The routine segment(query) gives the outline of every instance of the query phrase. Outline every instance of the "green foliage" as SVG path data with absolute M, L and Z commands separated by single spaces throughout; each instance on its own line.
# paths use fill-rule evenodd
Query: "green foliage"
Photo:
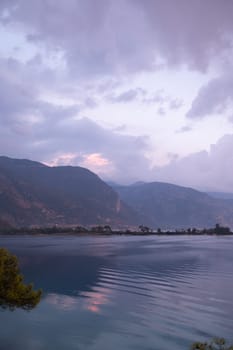
M 193 350 L 233 350 L 233 346 L 228 346 L 224 338 L 215 338 L 210 342 L 209 343 L 205 342 L 204 343 L 198 342 L 194 343 L 191 348 Z
M 42 292 L 41 290 L 35 291 L 33 289 L 33 285 L 29 284 L 27 285 L 23 283 L 23 277 L 20 273 L 17 257 L 11 254 L 5 248 L 0 248 L 0 307 L 5 309 L 6 308 L 13 310 L 16 308 L 22 308 L 28 310 L 32 309 L 39 303 L 41 296 Z
M 142 225 L 140 225 L 139 228 L 140 232 L 144 233 L 148 233 L 153 231 L 148 227 L 143 225 Z

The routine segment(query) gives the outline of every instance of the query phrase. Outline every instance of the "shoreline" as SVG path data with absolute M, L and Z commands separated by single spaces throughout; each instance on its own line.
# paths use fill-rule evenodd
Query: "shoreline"
M 205 228 L 199 229 L 195 227 L 191 228 L 168 229 L 164 230 L 158 227 L 157 230 L 151 228 L 147 226 L 141 225 L 136 229 L 124 228 L 126 229 L 113 229 L 108 225 L 103 226 L 101 225 L 88 227 L 82 226 L 62 226 L 54 225 L 56 226 L 38 227 L 5 227 L 0 228 L 0 235 L 5 236 L 32 235 L 55 235 L 90 236 L 118 236 L 122 235 L 129 236 L 146 236 L 150 235 L 161 236 L 169 236 L 188 235 L 192 236 L 209 235 L 215 235 L 219 236 L 226 235 L 228 236 L 233 235 L 233 233 L 229 227 L 225 227 L 217 224 L 212 228 Z
M 38 232 L 34 233 L 30 232 L 0 232 L 0 237 L 6 237 L 29 236 L 64 236 L 87 237 L 95 237 L 102 236 L 106 237 L 121 236 L 232 236 L 233 238 L 233 232 L 227 233 L 209 233 L 211 232 L 201 233 L 177 232 L 165 232 L 159 233 L 155 232 L 151 233 L 133 232 L 130 232 L 130 233 L 118 231 L 118 232 L 107 233 L 103 232 L 96 233 L 90 232 L 81 233 L 71 232 L 52 232 L 54 233 Z

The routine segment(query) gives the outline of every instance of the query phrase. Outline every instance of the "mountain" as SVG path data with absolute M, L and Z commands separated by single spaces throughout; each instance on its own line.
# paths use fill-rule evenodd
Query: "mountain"
M 50 167 L 40 163 L 28 160 L 13 159 L 6 157 L 0 157 L 0 225 L 11 225 L 15 226 L 69 224 L 81 225 L 92 224 L 113 224 L 117 225 L 126 224 L 132 224 L 136 219 L 132 210 L 120 200 L 119 195 L 96 175 L 87 169 L 80 167 L 63 166 L 59 167 Z
M 214 198 L 222 199 L 233 200 L 233 193 L 219 192 L 207 192 L 208 195 Z
M 141 220 L 143 225 L 148 225 L 154 227 L 167 228 L 169 229 L 195 227 L 197 228 L 210 227 L 217 223 L 233 227 L 233 202 L 227 200 L 214 198 L 205 193 L 193 189 L 166 183 L 156 182 L 151 183 L 138 183 L 128 186 L 115 185 L 114 188 L 119 194 L 120 198 L 137 212 Z
M 50 167 L 38 162 L 27 160 L 12 159 L 7 157 L 0 157 L 0 228 L 6 228 L 12 226 L 27 226 L 38 225 L 42 226 L 55 225 L 98 225 L 109 224 L 117 227 L 128 225 L 132 226 L 145 225 L 155 228 L 180 228 L 195 227 L 200 228 L 213 226 L 217 223 L 233 227 L 233 200 L 218 198 L 193 189 L 160 182 L 147 183 L 139 182 L 129 186 L 122 186 L 112 183 L 110 187 L 96 175 L 85 168 L 68 166 Z

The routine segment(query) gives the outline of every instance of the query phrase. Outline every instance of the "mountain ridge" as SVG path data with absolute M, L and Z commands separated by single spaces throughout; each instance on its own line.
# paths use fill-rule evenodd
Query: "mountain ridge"
M 213 198 L 209 194 L 187 187 L 161 182 L 153 182 L 149 183 L 139 182 L 129 185 L 119 185 L 112 182 L 110 187 L 97 175 L 85 168 L 74 166 L 65 166 L 51 167 L 42 163 L 24 159 L 14 159 L 0 155 L 0 226 L 10 225 L 19 227 L 37 225 L 43 226 L 54 225 L 113 225 L 113 227 L 147 225 L 153 228 L 159 228 L 167 229 L 194 227 L 200 228 L 211 227 L 217 223 L 233 227 L 233 201 L 219 198 Z
M 217 223 L 233 227 L 233 202 L 223 199 L 213 198 L 206 193 L 194 189 L 190 187 L 186 187 L 162 182 L 150 182 L 152 183 L 134 184 L 128 186 L 122 185 L 117 185 L 113 188 L 119 193 L 121 199 L 130 206 L 148 223 L 153 227 L 159 227 L 167 229 L 195 227 L 203 228 L 207 226 L 211 227 Z
M 132 223 L 133 213 L 119 198 L 118 194 L 95 174 L 89 170 L 81 167 L 62 166 L 58 167 L 50 167 L 37 162 L 0 157 L 0 219 L 5 220 L 15 226 L 34 225 L 75 224 L 89 224 L 106 223 L 119 224 Z

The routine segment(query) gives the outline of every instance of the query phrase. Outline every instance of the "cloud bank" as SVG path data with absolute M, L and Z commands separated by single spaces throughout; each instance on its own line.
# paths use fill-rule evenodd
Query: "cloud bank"
M 162 64 L 176 65 L 181 64 L 187 65 L 192 69 L 203 70 L 207 69 L 210 63 L 219 53 L 231 48 L 233 27 L 232 20 L 233 2 L 226 0 L 208 0 L 204 2 L 200 0 L 178 0 L 174 1 L 166 0 L 151 0 L 143 1 L 121 0 L 117 2 L 113 0 L 99 0 L 98 2 L 77 0 L 76 1 L 50 0 L 34 1 L 28 0 L 1 1 L 2 19 L 5 25 L 23 28 L 29 41 L 46 45 L 49 50 L 59 50 L 64 53 L 64 58 L 74 73 L 91 74 L 135 71 L 144 69 L 149 70 L 157 68 Z
M 10 32 L 13 39 L 6 44 L 6 52 L 0 51 L 0 147 L 3 153 L 10 156 L 31 158 L 53 164 L 70 164 L 87 166 L 106 178 L 112 178 L 116 181 L 130 182 L 140 180 L 153 180 L 168 181 L 196 187 L 219 189 L 233 191 L 233 183 L 230 177 L 230 172 L 232 167 L 233 137 L 231 133 L 222 137 L 209 151 L 204 150 L 183 158 L 172 159 L 166 167 L 152 169 L 152 164 L 156 158 L 156 150 L 151 152 L 150 137 L 155 135 L 136 135 L 117 125 L 113 128 L 101 124 L 101 118 L 95 119 L 90 111 L 105 103 L 112 105 L 139 103 L 144 106 L 150 106 L 163 120 L 168 115 L 180 111 L 185 103 L 181 98 L 170 97 L 166 93 L 150 86 L 150 92 L 135 83 L 134 79 L 144 73 L 151 73 L 169 70 L 178 71 L 184 69 L 210 77 L 208 81 L 200 88 L 186 113 L 187 121 L 193 123 L 219 115 L 232 121 L 233 71 L 232 54 L 233 32 L 233 2 L 229 0 L 148 0 L 144 1 L 138 0 L 66 0 L 1 0 L 0 5 L 0 28 Z M 180 136 L 186 132 L 192 133 L 192 123 L 178 129 Z M 25 47 L 13 48 L 19 36 L 25 40 Z M 18 60 L 8 53 L 8 45 L 18 52 Z M 127 88 L 121 88 L 123 83 L 129 84 Z M 143 114 L 140 118 L 147 120 Z
M 172 160 L 167 166 L 153 169 L 153 173 L 152 177 L 157 180 L 178 184 L 201 189 L 204 190 L 213 190 L 231 192 L 233 191 L 233 180 L 232 176 L 233 162 L 233 134 L 229 134 L 221 138 L 217 143 L 212 145 L 209 151 L 204 151 L 192 154 L 186 157 Z

